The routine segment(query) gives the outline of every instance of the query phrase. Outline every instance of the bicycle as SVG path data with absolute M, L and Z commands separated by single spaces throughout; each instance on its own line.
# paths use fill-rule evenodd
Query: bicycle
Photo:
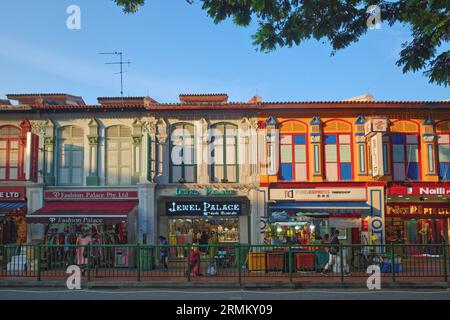
M 375 265 L 381 267 L 383 263 L 383 257 L 381 253 L 373 252 L 367 252 L 366 250 L 362 249 L 361 250 L 354 252 L 351 262 L 352 267 L 357 270 L 365 270 L 369 267 L 367 266 Z

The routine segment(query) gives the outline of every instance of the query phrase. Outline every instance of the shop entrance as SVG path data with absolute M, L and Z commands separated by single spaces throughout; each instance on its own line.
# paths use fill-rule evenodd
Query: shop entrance
M 193 244 L 206 244 L 210 243 L 221 244 L 235 244 L 239 243 L 239 218 L 178 218 L 176 219 L 169 219 L 169 243 L 178 245 Z

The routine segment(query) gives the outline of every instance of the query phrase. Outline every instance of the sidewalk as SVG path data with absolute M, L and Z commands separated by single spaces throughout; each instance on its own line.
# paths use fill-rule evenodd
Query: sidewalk
M 137 281 L 135 277 L 107 277 L 101 278 L 91 277 L 91 281 L 87 281 L 86 277 L 82 277 L 82 288 L 89 288 L 191 288 L 265 288 L 269 289 L 286 288 L 300 288 L 304 289 L 311 288 L 367 288 L 367 277 L 361 276 L 345 277 L 342 283 L 339 276 L 321 277 L 293 277 L 291 282 L 287 276 L 273 278 L 275 277 L 241 278 L 241 284 L 238 277 L 212 277 L 198 276 L 192 278 L 188 281 L 182 277 L 141 277 L 141 281 Z M 398 277 L 395 282 L 390 277 L 382 277 L 381 282 L 381 288 L 403 288 L 418 289 L 429 288 L 450 289 L 450 282 L 446 282 L 440 277 Z M 39 282 L 34 278 L 22 278 L 24 277 L 10 278 L 0 277 L 0 288 L 5 287 L 54 287 L 66 288 L 66 277 L 43 277 Z

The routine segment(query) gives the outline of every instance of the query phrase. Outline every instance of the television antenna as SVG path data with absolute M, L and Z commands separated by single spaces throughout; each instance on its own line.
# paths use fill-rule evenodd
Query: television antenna
M 104 64 L 113 65 L 113 64 L 116 65 L 116 64 L 120 65 L 120 72 L 114 74 L 120 74 L 121 89 L 120 93 L 122 98 L 123 98 L 123 73 L 126 73 L 123 70 L 123 64 L 124 66 L 125 64 L 129 66 L 132 63 L 128 60 L 127 62 L 123 62 L 123 52 L 108 52 L 106 53 L 100 53 L 98 54 L 107 55 L 119 55 L 120 59 L 119 61 L 106 63 Z

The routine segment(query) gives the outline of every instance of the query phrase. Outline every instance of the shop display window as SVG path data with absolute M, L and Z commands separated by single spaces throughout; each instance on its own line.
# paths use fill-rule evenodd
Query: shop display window
M 320 243 L 325 234 L 330 234 L 328 219 L 308 218 L 309 219 L 296 220 L 285 222 L 273 222 L 268 229 L 266 237 L 269 243 L 274 245 L 281 244 L 291 243 L 296 244 L 313 244 Z
M 209 240 L 211 236 L 215 236 L 213 243 L 225 244 L 226 243 L 234 244 L 239 242 L 239 218 L 217 218 L 203 219 L 199 218 L 197 219 L 182 218 L 178 219 L 169 219 L 169 244 L 180 245 L 197 243 L 198 244 L 207 244 L 205 239 L 202 240 L 202 234 L 205 233 Z M 202 243 L 203 240 L 206 243 Z
M 420 244 L 439 244 L 445 241 L 445 219 L 410 219 L 406 220 L 401 218 L 393 218 L 386 225 L 386 235 L 388 243 Z
M 127 236 L 127 223 L 119 223 L 114 225 L 106 224 L 101 224 L 97 225 L 93 224 L 48 224 L 43 239 L 43 244 L 58 244 L 62 245 L 67 244 L 76 244 L 77 239 L 82 235 L 89 236 L 96 234 L 99 236 L 99 244 L 124 244 L 128 243 Z

